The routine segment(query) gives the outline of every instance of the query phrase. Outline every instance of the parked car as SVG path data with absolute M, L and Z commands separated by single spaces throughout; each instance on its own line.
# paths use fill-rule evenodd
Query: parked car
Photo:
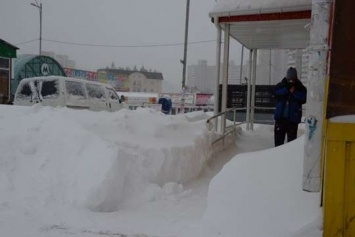
M 30 106 L 37 103 L 44 105 L 55 107 L 59 106 L 77 109 L 88 109 L 94 111 L 99 111 L 103 110 L 110 111 L 116 111 L 122 108 L 117 93 L 111 85 L 75 78 L 55 76 L 50 76 L 46 77 L 38 77 L 22 79 L 18 86 L 15 94 L 14 103 L 16 105 Z

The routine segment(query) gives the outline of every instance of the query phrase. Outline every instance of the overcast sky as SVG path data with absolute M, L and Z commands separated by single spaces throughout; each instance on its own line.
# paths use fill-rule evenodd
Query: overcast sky
M 110 66 L 113 61 L 117 67 L 144 67 L 162 72 L 165 80 L 181 85 L 182 71 L 183 45 L 184 41 L 186 0 L 37 0 L 43 4 L 43 14 L 42 51 L 53 51 L 58 54 L 67 54 L 71 59 L 75 60 L 77 69 L 97 71 L 95 69 Z M 38 54 L 39 48 L 39 10 L 29 4 L 35 0 L 0 0 L 0 38 L 18 46 L 20 54 Z M 189 42 L 195 44 L 189 44 L 187 57 L 188 65 L 197 64 L 199 59 L 207 59 L 209 65 L 215 65 L 216 45 L 216 30 L 208 15 L 216 3 L 215 0 L 191 0 L 190 7 Z M 117 46 L 134 46 L 179 44 L 174 46 L 148 47 L 118 47 L 84 46 L 47 41 L 52 40 L 80 44 L 106 45 Z M 235 53 L 236 61 L 239 56 Z M 23 43 L 33 40 L 33 42 Z M 238 46 L 234 46 L 237 51 Z

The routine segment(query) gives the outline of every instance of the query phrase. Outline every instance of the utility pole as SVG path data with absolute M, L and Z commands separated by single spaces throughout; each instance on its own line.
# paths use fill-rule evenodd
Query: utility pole
M 187 0 L 186 6 L 186 10 L 185 29 L 185 34 L 184 47 L 184 51 L 183 60 L 180 60 L 183 65 L 182 85 L 181 106 L 181 113 L 184 113 L 185 94 L 186 88 L 186 75 L 187 59 L 187 55 L 188 37 L 188 32 L 189 20 L 189 16 L 190 0 Z
M 42 3 L 39 4 L 37 1 L 37 0 L 34 2 L 36 3 L 31 3 L 31 5 L 39 9 L 40 21 L 40 30 L 39 45 L 39 55 L 41 55 L 42 49 Z
M 186 84 L 186 75 L 187 59 L 187 55 L 188 37 L 188 32 L 189 20 L 189 16 L 190 0 L 187 0 L 186 7 L 186 11 L 185 28 L 185 32 L 184 49 L 184 53 L 182 63 L 183 63 L 183 67 L 182 84 L 182 88 L 185 88 Z

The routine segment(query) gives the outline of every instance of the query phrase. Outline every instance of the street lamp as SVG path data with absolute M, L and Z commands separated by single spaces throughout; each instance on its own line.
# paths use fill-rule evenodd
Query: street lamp
M 33 6 L 39 9 L 40 19 L 40 31 L 39 46 L 39 55 L 41 55 L 42 49 L 41 51 L 42 47 L 42 3 L 39 4 L 37 1 L 38 0 L 35 0 L 35 3 L 29 3 Z

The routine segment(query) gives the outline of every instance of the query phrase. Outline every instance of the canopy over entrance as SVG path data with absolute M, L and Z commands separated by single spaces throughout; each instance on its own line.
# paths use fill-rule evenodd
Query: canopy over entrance
M 257 49 L 303 49 L 309 46 L 312 11 L 312 4 L 311 0 L 249 0 L 219 0 L 209 15 L 217 27 L 218 34 L 217 35 L 217 58 L 216 62 L 217 68 L 217 73 L 215 93 L 215 98 L 222 100 L 221 105 L 221 113 L 227 110 L 226 105 L 227 95 L 228 73 L 230 38 L 234 39 L 250 50 L 249 61 L 249 71 L 248 84 L 252 86 L 252 92 L 248 86 L 248 98 L 246 112 L 247 129 L 249 126 L 249 121 L 253 130 L 255 99 L 255 94 L 257 54 Z M 224 44 L 222 80 L 222 96 L 219 97 L 218 87 L 220 83 L 221 47 L 221 39 L 222 29 L 224 32 Z M 221 123 L 222 131 L 225 127 L 225 122 L 222 118 Z M 217 114 L 218 108 L 215 104 L 215 113 Z
M 222 30 L 224 31 L 222 84 L 221 109 L 223 115 L 227 110 L 226 106 L 228 78 L 229 48 L 230 38 L 237 40 L 244 46 L 250 49 L 249 56 L 248 98 L 246 112 L 247 129 L 253 129 L 253 125 L 255 105 L 255 93 L 257 58 L 257 49 L 308 49 L 307 85 L 308 89 L 306 116 L 306 139 L 304 152 L 305 156 L 303 186 L 304 190 L 315 192 L 319 191 L 322 183 L 320 175 L 322 146 L 322 133 L 324 118 L 324 105 L 327 71 L 327 57 L 330 53 L 328 44 L 331 31 L 333 5 L 334 1 L 321 0 L 220 0 L 209 14 L 217 28 L 217 70 L 215 98 L 219 98 L 218 87 L 220 83 L 219 77 L 221 60 L 221 40 Z M 225 117 L 221 121 L 221 129 L 225 132 Z M 346 16 L 346 11 L 341 14 Z M 339 5 L 342 1 L 336 1 Z
M 220 0 L 209 14 L 214 22 L 220 24 L 224 30 L 226 24 L 230 24 L 230 36 L 240 42 L 241 44 L 250 49 L 295 49 L 306 48 L 308 45 L 310 36 L 311 8 L 312 10 L 311 0 L 278 1 L 274 0 L 251 0 L 247 2 L 240 0 L 233 1 L 229 0 Z

